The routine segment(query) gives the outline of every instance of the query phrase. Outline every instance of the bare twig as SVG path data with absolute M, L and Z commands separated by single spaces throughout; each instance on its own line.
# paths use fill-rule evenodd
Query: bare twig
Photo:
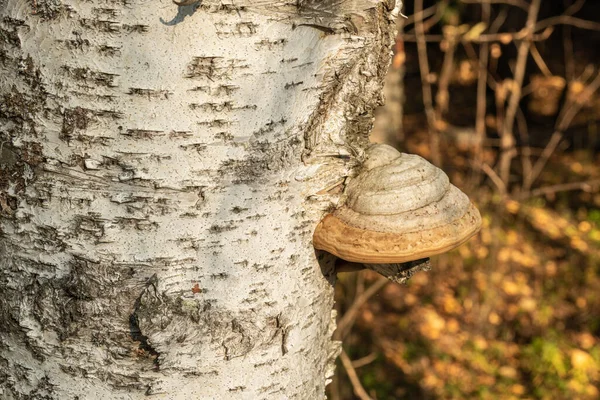
M 560 114 L 559 120 L 557 126 L 557 130 L 564 131 L 569 127 L 574 117 L 578 114 L 582 107 L 588 103 L 591 97 L 600 87 L 600 72 L 594 79 L 577 97 L 578 98 L 572 100 L 569 105 L 565 104 L 565 107 Z
M 436 34 L 438 35 L 422 35 L 423 39 L 427 42 L 440 42 L 444 40 L 444 36 L 440 34 Z M 416 34 L 408 34 L 408 33 L 403 36 L 403 40 L 406 42 L 416 42 L 418 43 L 420 35 Z
M 574 17 L 567 15 L 560 15 L 543 20 L 538 22 L 535 26 L 535 32 L 538 32 L 546 28 L 557 25 L 570 25 L 581 29 L 590 30 L 600 30 L 600 23 L 594 21 L 586 20 Z
M 426 9 L 425 9 L 418 13 L 414 13 L 414 14 L 407 17 L 404 24 L 405 27 L 414 24 L 417 19 L 424 20 L 429 17 L 433 15 L 437 12 L 438 8 L 438 4 L 434 4 L 434 5 Z
M 340 358 L 341 362 L 345 369 L 349 379 L 353 387 L 354 394 L 361 400 L 373 400 L 367 393 L 360 382 L 355 370 L 352 365 L 352 362 L 344 350 L 341 351 Z
M 441 165 L 441 157 L 439 149 L 439 133 L 437 129 L 437 124 L 435 112 L 433 106 L 433 99 L 431 85 L 429 81 L 429 63 L 427 53 L 427 47 L 423 21 L 418 19 L 415 22 L 415 27 L 417 39 L 417 44 L 419 64 L 422 84 L 423 101 L 426 115 L 430 131 L 431 145 L 431 158 L 434 164 Z M 423 11 L 423 0 L 415 0 L 415 14 Z
M 529 191 L 533 183 L 537 178 L 545 166 L 548 160 L 555 150 L 562 139 L 563 133 L 559 131 L 555 131 L 552 135 L 548 143 L 542 152 L 542 153 L 534 165 L 532 169 L 530 174 L 524 176 L 524 180 L 523 187 L 525 191 Z
M 360 368 L 369 364 L 373 362 L 377 359 L 377 353 L 373 352 L 373 353 L 359 359 L 352 361 L 352 366 L 356 369 Z
M 361 307 L 374 295 L 390 281 L 384 277 L 380 277 L 377 281 L 370 286 L 363 292 L 355 298 L 353 303 L 343 316 L 342 316 L 337 325 L 337 329 L 334 335 L 334 340 L 342 340 L 346 336 L 357 317 Z
M 563 46 L 565 65 L 565 70 L 566 80 L 569 82 L 573 80 L 575 76 L 574 52 L 572 39 L 571 28 L 570 24 L 563 27 Z M 568 4 L 569 0 L 565 0 L 565 5 Z
M 594 64 L 588 64 L 580 76 L 575 79 L 580 82 L 585 82 L 589 81 L 592 76 L 596 73 Z
M 331 382 L 328 387 L 329 389 L 329 398 L 332 400 L 341 400 L 339 388 L 339 374 L 335 373 L 333 377 Z
M 506 7 L 501 9 L 498 13 L 496 17 L 490 26 L 489 31 L 491 33 L 498 33 L 500 29 L 506 20 L 508 16 L 508 8 Z
M 513 33 L 506 32 L 497 34 L 483 34 L 478 37 L 470 39 L 475 43 L 490 42 L 501 42 L 506 43 L 513 41 L 527 40 L 531 42 L 543 41 L 547 39 L 556 25 L 566 25 L 588 30 L 600 30 L 600 23 L 598 22 L 573 17 L 572 14 L 578 11 L 585 0 L 573 4 L 563 15 L 553 17 L 537 22 L 531 30 L 526 29 Z M 425 39 L 429 42 L 439 41 L 443 40 L 443 35 L 428 35 Z M 408 35 L 403 38 L 409 42 L 417 40 L 418 38 Z M 467 2 L 480 2 L 483 0 L 473 0 Z M 505 1 L 498 1 L 498 3 L 505 3 Z M 496 1 L 490 0 L 493 4 Z
M 531 49 L 530 47 L 532 57 L 538 66 L 541 72 L 547 77 L 553 76 L 552 72 L 549 69 L 538 50 L 534 43 L 531 43 Z
M 482 164 L 483 158 L 483 145 L 486 134 L 486 130 L 485 121 L 487 105 L 487 98 L 486 94 L 487 86 L 488 67 L 489 57 L 489 47 L 488 43 L 481 43 L 479 51 L 478 80 L 477 87 L 476 125 L 477 143 L 477 147 L 475 151 L 475 159 L 477 164 Z M 482 0 L 482 22 L 489 25 L 491 11 L 490 2 L 489 0 Z
M 483 34 L 468 40 L 477 43 L 483 43 L 487 42 L 490 43 L 494 42 L 509 43 L 513 41 L 520 41 L 524 39 L 525 32 L 519 31 L 520 32 L 512 33 L 505 32 L 494 34 Z M 553 28 L 549 27 L 542 31 L 531 36 L 529 40 L 531 42 L 537 42 L 546 40 L 553 32 Z M 444 35 L 435 35 L 424 35 L 423 38 L 428 42 L 440 42 L 445 39 Z M 405 42 L 418 42 L 418 35 L 407 34 L 402 37 Z
M 529 28 L 515 33 L 502 33 L 495 35 L 482 35 L 472 39 L 475 42 L 488 42 L 521 40 L 525 39 L 529 41 L 541 41 L 546 39 L 552 31 L 548 29 L 558 25 L 568 25 L 587 30 L 600 30 L 600 23 L 571 16 L 578 11 L 585 2 L 585 0 L 578 0 L 562 15 L 556 16 L 543 20 L 539 21 Z M 530 12 L 535 1 L 530 5 L 523 1 L 519 0 L 489 0 L 490 3 L 498 3 L 512 5 Z M 429 20 L 423 33 L 427 32 L 432 26 L 438 22 L 441 17 L 439 6 L 436 15 Z M 417 29 L 415 26 L 415 35 L 410 32 L 404 35 L 404 40 L 408 42 L 419 41 Z M 444 39 L 444 35 L 429 35 L 425 36 L 426 42 L 438 42 Z M 415 25 L 418 20 L 417 15 L 425 15 L 425 11 L 415 12 L 413 18 L 415 21 Z M 481 3 L 482 0 L 461 0 L 465 3 Z M 539 35 L 541 31 L 544 31 L 541 36 Z M 430 10 L 431 7 L 425 10 Z
M 426 14 L 431 7 L 418 13 L 415 7 L 415 12 L 413 15 L 413 24 L 420 20 L 423 24 L 423 28 L 424 32 L 428 32 L 431 28 L 441 20 L 444 14 L 448 1 L 449 0 L 442 0 L 435 5 L 435 12 L 432 17 L 426 20 L 427 17 Z M 415 32 L 416 28 L 406 32 L 411 33 L 411 34 Z
M 568 15 L 570 16 L 575 14 L 580 11 L 584 4 L 585 4 L 586 0 L 578 0 L 569 7 L 567 9 L 564 13 L 564 15 Z
M 473 65 L 473 69 L 479 72 L 480 66 L 480 60 L 479 56 L 471 42 L 464 41 L 460 44 L 462 44 L 465 51 L 467 55 L 470 59 L 471 64 Z M 493 74 L 489 71 L 491 63 L 488 56 L 487 78 L 486 80 L 488 85 L 490 89 L 495 90 L 497 83 Z
M 554 194 L 560 192 L 580 190 L 587 192 L 596 192 L 600 190 L 600 179 L 599 179 L 585 181 L 560 184 L 538 188 L 526 193 L 524 193 L 518 197 L 518 200 L 524 200 L 533 197 L 544 195 Z
M 499 158 L 498 167 L 499 175 L 504 184 L 508 187 L 511 163 L 515 153 L 514 149 L 515 143 L 513 128 L 516 114 L 519 103 L 521 99 L 521 92 L 525 73 L 527 58 L 529 53 L 531 42 L 528 40 L 524 40 L 519 44 L 514 77 L 514 84 L 512 88 L 504 121 L 500 131 L 501 143 L 501 152 Z M 533 32 L 539 11 L 541 0 L 533 0 L 529 9 L 525 30 L 529 37 Z
M 497 188 L 499 192 L 501 195 L 505 195 L 507 191 L 507 190 L 506 186 L 502 180 L 498 175 L 488 164 L 484 163 L 480 165 L 480 167 L 483 172 L 486 173 L 491 180 Z
M 564 132 L 570 125 L 573 119 L 579 112 L 584 105 L 588 102 L 590 98 L 600 87 L 600 72 L 589 85 L 578 95 L 577 99 L 570 101 L 569 104 L 566 103 L 561 111 L 558 123 L 556 129 L 541 155 L 534 165 L 530 176 L 524 176 L 524 190 L 529 191 L 534 181 L 538 178 L 551 155 L 552 155 L 563 138 Z
M 523 174 L 523 176 L 530 176 L 532 172 L 533 165 L 531 159 L 531 155 L 532 153 L 529 141 L 529 136 L 526 118 L 521 109 L 519 107 L 517 115 L 517 124 L 522 143 L 521 148 L 521 159 Z
M 362 273 L 356 275 L 356 282 L 355 286 L 354 299 L 356 299 L 364 292 L 365 288 L 365 275 Z
M 435 119 L 437 121 L 443 121 L 444 116 L 448 110 L 449 98 L 449 86 L 451 77 L 454 70 L 454 59 L 459 35 L 456 31 L 455 27 L 447 27 L 445 35 L 446 37 L 446 47 L 444 51 L 444 58 L 439 78 L 438 88 L 435 99 L 436 100 Z
M 497 69 L 497 58 L 493 57 L 490 59 L 488 50 L 488 65 L 486 69 L 488 70 L 487 79 L 487 83 L 491 90 L 495 90 L 498 84 L 494 75 L 494 71 Z M 501 10 L 491 24 L 489 28 L 489 34 L 496 34 L 505 22 L 508 14 L 507 7 Z M 479 66 L 480 58 L 475 52 L 471 43 L 467 41 L 463 41 L 463 45 L 469 56 L 477 62 L 477 71 L 481 67 Z M 490 43 L 486 41 L 481 41 L 482 44 Z
M 529 5 L 526 1 L 522 0 L 489 0 L 488 3 L 493 4 L 504 4 L 517 7 L 525 11 L 528 11 Z M 462 3 L 471 4 L 475 4 L 482 3 L 482 0 L 461 0 Z
M 508 90 L 507 85 L 507 81 L 506 80 L 499 82 L 496 86 L 494 94 L 495 94 L 496 118 L 496 129 L 499 133 L 501 130 L 504 122 L 505 109 L 505 105 L 507 94 L 506 94 Z

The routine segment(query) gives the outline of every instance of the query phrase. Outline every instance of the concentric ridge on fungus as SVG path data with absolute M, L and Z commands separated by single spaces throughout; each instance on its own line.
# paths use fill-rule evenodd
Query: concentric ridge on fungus
M 358 176 L 350 181 L 346 188 L 344 205 L 325 217 L 316 228 L 313 238 L 314 247 L 331 253 L 345 260 L 364 263 L 401 263 L 416 260 L 449 251 L 465 242 L 479 230 L 481 223 L 480 214 L 464 193 L 450 183 L 445 173 L 417 155 L 404 154 L 387 145 L 374 145 L 366 150 L 366 159 Z

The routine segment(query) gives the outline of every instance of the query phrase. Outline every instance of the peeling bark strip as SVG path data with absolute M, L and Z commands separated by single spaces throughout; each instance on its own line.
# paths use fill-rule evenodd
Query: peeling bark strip
M 393 4 L 374 0 L 281 2 L 240 0 L 187 2 L 120 0 L 4 0 L 0 5 L 0 361 L 0 399 L 140 399 L 152 394 L 164 399 L 321 399 L 339 347 L 332 340 L 332 287 L 324 277 L 334 264 L 325 257 L 318 265 L 310 239 L 316 223 L 338 198 L 324 190 L 352 173 L 366 141 L 390 56 Z

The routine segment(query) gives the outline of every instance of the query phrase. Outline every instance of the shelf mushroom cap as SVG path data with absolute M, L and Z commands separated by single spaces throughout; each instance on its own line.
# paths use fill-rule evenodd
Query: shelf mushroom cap
M 449 251 L 464 243 L 480 229 L 481 219 L 479 212 L 464 193 L 450 183 L 445 173 L 417 155 L 404 154 L 387 145 L 373 145 L 365 151 L 366 158 L 361 171 L 347 186 L 345 204 L 327 216 L 318 224 L 313 237 L 315 249 L 324 250 L 348 261 L 366 263 L 403 263 L 428 257 Z

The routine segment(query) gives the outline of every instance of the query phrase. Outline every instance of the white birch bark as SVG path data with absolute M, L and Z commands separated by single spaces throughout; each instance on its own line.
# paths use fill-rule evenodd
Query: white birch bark
M 390 55 L 395 5 L 375 0 L 235 1 L 206 0 L 179 8 L 168 0 L 1 0 L 0 15 L 0 399 L 137 399 L 149 396 L 166 399 L 321 399 L 339 347 L 332 340 L 332 269 L 327 257 L 318 262 L 310 240 L 316 223 L 338 197 L 324 190 L 351 174 L 368 136 Z

